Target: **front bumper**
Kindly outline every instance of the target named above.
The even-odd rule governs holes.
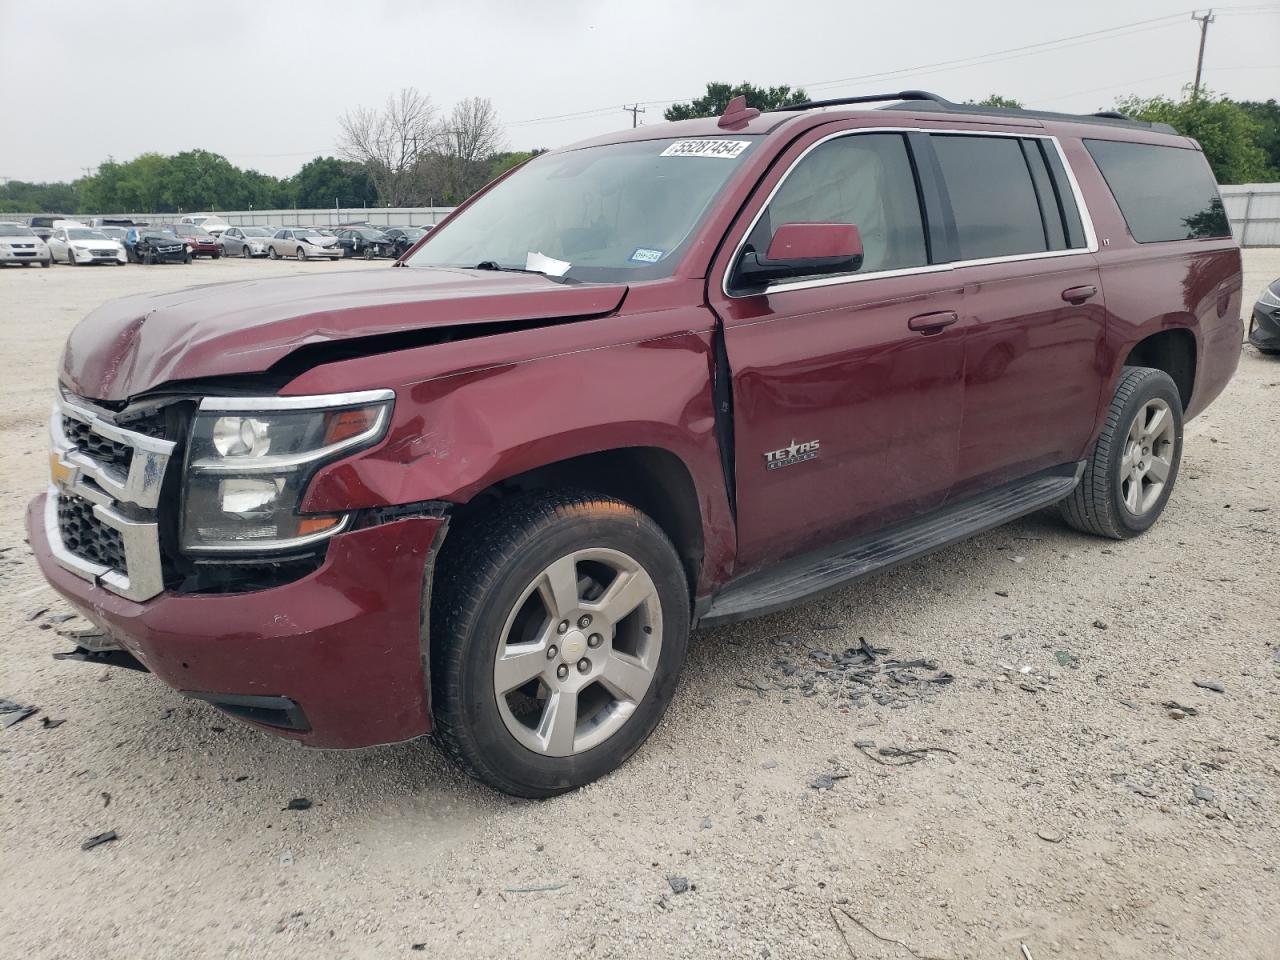
[[[29,540],[44,577],[76,609],[169,686],[202,699],[230,704],[249,698],[296,704],[307,721],[305,730],[270,722],[270,712],[227,711],[259,726],[318,747],[354,748],[409,739],[430,732],[425,631],[426,576],[445,520],[415,516],[335,536],[320,568],[302,579],[270,589],[236,594],[164,594],[140,603],[123,598],[65,569],[57,560],[45,522],[45,493],[31,501],[27,517]]]
[[[1280,306],[1272,307],[1259,303],[1254,308],[1250,325],[1249,340],[1256,348],[1268,352],[1280,352]]]
[[[8,246],[0,245],[0,263],[36,263],[48,261],[51,256],[47,248],[41,250],[33,246],[29,248],[13,248]]]

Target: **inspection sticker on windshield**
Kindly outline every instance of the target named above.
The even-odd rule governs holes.
[[[637,248],[630,258],[633,261],[647,263],[654,263],[661,259],[664,251],[656,249],[646,248]]]
[[[728,159],[735,159],[750,145],[750,141],[742,141],[718,139],[705,139],[701,140],[686,140],[676,141],[663,150],[660,156],[701,157]]]

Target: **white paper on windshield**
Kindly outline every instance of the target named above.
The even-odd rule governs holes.
[[[676,141],[663,150],[660,156],[665,157],[673,156],[684,157],[703,157],[725,159],[735,159],[749,146],[751,142],[720,139],[703,139],[701,140],[686,140]]]
[[[545,256],[539,252],[528,252],[525,269],[556,277],[563,276],[571,267],[572,263]]]

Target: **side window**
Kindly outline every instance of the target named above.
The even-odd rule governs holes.
[[[1230,225],[1211,170],[1202,153],[1193,149],[1137,143],[1086,139],[1084,143],[1103,175],[1135,240],[1141,243],[1231,236]]]
[[[932,134],[931,138],[955,219],[960,261],[1045,252],[1051,249],[1051,238],[1041,211],[1036,185],[1020,140],[1012,137]]]
[[[788,222],[856,224],[865,250],[859,274],[924,265],[928,259],[918,191],[905,139],[901,134],[853,134],[822,143],[802,158],[787,175],[748,238],[748,245],[763,256],[777,227]]]

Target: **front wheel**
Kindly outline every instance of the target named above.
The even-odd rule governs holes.
[[[625,502],[581,492],[515,498],[451,535],[437,565],[430,619],[432,661],[431,676],[436,737],[469,774],[505,793],[532,798],[551,797],[593,781],[624,763],[653,731],[671,700],[686,653],[690,623],[689,589],[677,553],[663,531],[647,516]]]
[[[74,248],[69,248],[68,253],[68,263],[73,266],[77,266],[78,264]]]
[[[249,248],[247,245],[242,245],[241,253],[241,257],[248,260],[251,256]]]
[[[303,262],[307,260],[307,256],[302,246],[300,245],[296,248],[296,252],[295,254],[296,258],[299,262]]]
[[[1127,539],[1138,535],[1152,526],[1165,508],[1178,474],[1183,440],[1183,413],[1181,396],[1174,381],[1164,371],[1142,367],[1126,367],[1123,371],[1101,434],[1087,462],[1081,481],[1072,495],[1060,504],[1064,518],[1075,529],[1114,539]]]

